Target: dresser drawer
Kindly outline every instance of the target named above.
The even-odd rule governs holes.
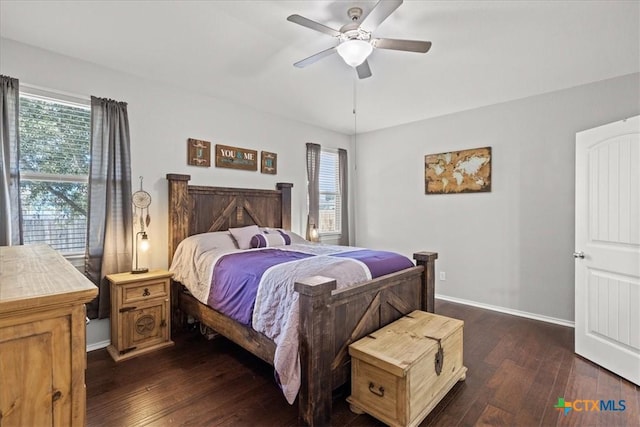
[[[158,298],[166,297],[169,293],[169,279],[161,279],[159,280],[151,280],[125,285],[122,291],[122,304],[124,305],[132,303],[138,303],[142,301]]]

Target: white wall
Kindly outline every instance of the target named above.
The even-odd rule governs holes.
[[[410,255],[417,250],[438,251],[437,271],[446,271],[446,282],[436,281],[437,294],[569,321],[574,320],[574,161],[576,132],[640,113],[640,74],[633,74],[584,86],[440,117],[358,136],[356,151],[356,245],[393,249]],[[492,191],[488,193],[451,195],[424,195],[424,155],[485,146],[492,146]]]
[[[22,85],[32,85],[87,97],[91,95],[128,102],[131,139],[133,191],[138,189],[138,176],[143,175],[145,190],[151,194],[153,200],[150,207],[151,221],[149,235],[152,242],[151,267],[167,267],[167,190],[166,173],[191,174],[192,184],[275,189],[276,182],[293,182],[292,230],[301,233],[306,221],[306,183],[305,142],[316,142],[326,147],[351,149],[351,142],[348,136],[306,124],[285,119],[222,100],[184,91],[176,87],[126,74],[5,39],[0,39],[0,72],[19,79]],[[205,168],[187,165],[187,138],[198,138],[222,144],[278,153],[278,175],[211,167]]]
[[[352,200],[356,207],[351,229],[357,245],[396,250],[409,255],[418,250],[439,251],[438,270],[447,272],[447,281],[436,283],[439,294],[573,321],[573,292],[574,142],[575,132],[640,113],[638,73],[585,86],[427,120],[358,136],[356,150],[349,150],[352,163],[355,155],[358,170],[351,172]],[[292,228],[302,234],[306,211],[305,142],[315,142],[327,147],[353,148],[349,137],[309,125],[288,120],[217,99],[183,91],[172,86],[132,76],[5,39],[0,39],[0,73],[19,78],[22,83],[84,96],[94,95],[128,102],[132,144],[132,177],[145,176],[145,189],[152,194],[150,237],[152,242],[149,267],[166,267],[167,253],[166,173],[191,173],[193,184],[247,187],[274,188],[276,182],[294,182]],[[424,196],[424,154],[492,145],[493,149],[493,188],[491,193],[435,196]],[[253,172],[186,166],[186,139],[192,137],[213,142],[278,153],[278,175],[272,176]],[[109,338],[106,322],[93,322],[89,328],[102,324],[101,331],[89,330],[90,344]]]
[[[292,182],[292,229],[302,234],[306,219],[306,142],[316,142],[326,147],[351,149],[351,142],[348,136],[309,125],[281,118],[222,100],[183,91],[177,87],[133,76],[5,39],[0,39],[0,73],[19,79],[22,85],[30,85],[87,97],[91,95],[128,102],[131,139],[133,190],[138,188],[138,176],[143,175],[145,190],[151,194],[153,200],[150,209],[151,220],[149,235],[152,244],[147,265],[154,268],[167,268],[167,188],[166,173],[191,174],[192,184],[275,189],[276,182]],[[187,165],[187,138],[196,138],[222,144],[278,153],[278,175],[211,167],[204,168]],[[108,338],[108,333],[89,331],[88,338],[94,343]],[[105,322],[92,322],[91,327]]]

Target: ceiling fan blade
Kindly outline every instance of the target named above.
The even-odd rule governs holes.
[[[361,24],[361,27],[370,32],[374,31],[381,23],[403,3],[403,0],[380,0],[371,11],[364,19]]]
[[[340,32],[317,22],[313,21],[309,19],[296,14],[294,14],[287,17],[288,21],[292,22],[311,29],[327,34],[331,36],[336,37],[340,36]]]
[[[362,64],[356,67],[356,71],[359,78],[360,79],[364,79],[372,76],[372,74],[367,60],[365,60]]]
[[[375,48],[405,51],[415,52],[422,53],[426,53],[431,47],[432,43],[429,41],[405,40],[393,39],[374,39],[370,42]]]
[[[303,68],[316,62],[319,60],[336,52],[336,47],[333,47],[317,53],[309,57],[295,63],[294,62],[294,66],[299,68]]]

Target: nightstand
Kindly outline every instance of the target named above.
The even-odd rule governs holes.
[[[173,274],[165,270],[154,270],[143,274],[122,273],[107,275],[106,279],[110,282],[111,300],[111,344],[107,349],[112,358],[117,362],[129,359],[145,353],[173,345],[170,336],[170,280]]]

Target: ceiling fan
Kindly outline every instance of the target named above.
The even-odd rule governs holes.
[[[348,9],[347,13],[352,22],[343,26],[338,30],[329,27],[296,14],[289,16],[286,20],[329,35],[338,39],[338,45],[315,54],[294,64],[297,68],[303,68],[314,63],[319,60],[336,52],[342,57],[347,64],[355,68],[359,79],[369,78],[372,74],[367,59],[374,48],[424,53],[430,49],[431,45],[429,41],[406,40],[379,38],[372,37],[372,32],[402,4],[404,0],[380,0],[366,17],[360,22],[363,10],[357,6]]]

